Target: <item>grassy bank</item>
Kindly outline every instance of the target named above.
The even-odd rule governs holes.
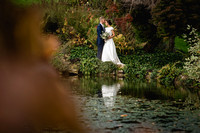
[[[68,47],[63,47],[59,52],[59,54],[56,54],[52,60],[52,64],[60,71],[67,71],[68,69],[66,65],[71,66],[69,65],[74,66],[75,64],[78,73],[76,74],[82,75],[97,76],[101,75],[108,76],[115,74],[119,70],[123,70],[125,79],[126,78],[130,78],[129,79],[133,78],[146,79],[151,80],[156,79],[162,84],[170,85],[174,85],[174,83],[179,77],[179,76],[183,74],[183,62],[185,58],[185,55],[181,53],[171,53],[161,52],[151,53],[146,53],[141,50],[135,51],[134,54],[130,55],[119,55],[120,60],[127,65],[123,68],[121,68],[110,62],[106,62],[104,63],[97,59],[96,56],[97,51],[88,47],[84,46],[80,46],[78,47],[74,47],[69,49]]]

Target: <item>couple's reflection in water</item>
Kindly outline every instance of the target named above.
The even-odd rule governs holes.
[[[120,89],[121,85],[118,83],[114,83],[116,84],[108,85],[103,84],[101,87],[102,95],[104,103],[106,107],[114,107],[115,101],[117,94]]]

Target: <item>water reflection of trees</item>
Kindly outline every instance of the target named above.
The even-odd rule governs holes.
[[[109,87],[119,84],[121,85],[119,91],[121,96],[129,96],[138,98],[142,98],[152,100],[166,100],[179,101],[183,104],[189,108],[191,108],[190,104],[194,107],[195,104],[195,108],[199,107],[199,96],[197,92],[192,92],[189,90],[185,88],[166,87],[160,85],[156,82],[151,82],[151,83],[140,80],[135,79],[131,80],[123,79],[125,80],[119,80],[115,78],[109,77],[108,78],[104,77],[80,77],[82,78],[77,78],[78,87],[76,87],[76,91],[77,91],[82,94],[92,96],[103,97],[105,97],[101,94],[105,92],[102,91],[102,86],[106,87],[105,86]]]
[[[89,95],[93,95],[91,96],[98,94],[99,97],[101,97],[102,93],[101,94],[101,89],[102,85],[112,85],[118,82],[115,78],[109,77],[84,77],[79,79],[80,85],[79,92],[82,94]]]

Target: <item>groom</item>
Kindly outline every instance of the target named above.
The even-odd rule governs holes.
[[[103,23],[104,25],[105,21],[104,17],[100,17],[100,22],[97,28],[97,35],[98,35],[97,39],[97,43],[98,49],[97,58],[99,58],[101,60],[102,53],[104,44],[104,41],[101,37],[102,32],[105,32],[105,29]]]

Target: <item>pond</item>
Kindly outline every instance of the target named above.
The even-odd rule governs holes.
[[[106,78],[90,77],[70,77],[70,82],[71,80],[73,86],[72,91],[76,100],[79,105],[79,109],[81,113],[79,115],[80,121],[90,132],[109,133],[168,133],[187,133],[189,132],[196,133],[200,132],[200,114],[199,91],[194,91],[192,92],[184,88],[165,87],[160,85],[154,81],[150,82],[133,79],[130,80],[126,79]]]

